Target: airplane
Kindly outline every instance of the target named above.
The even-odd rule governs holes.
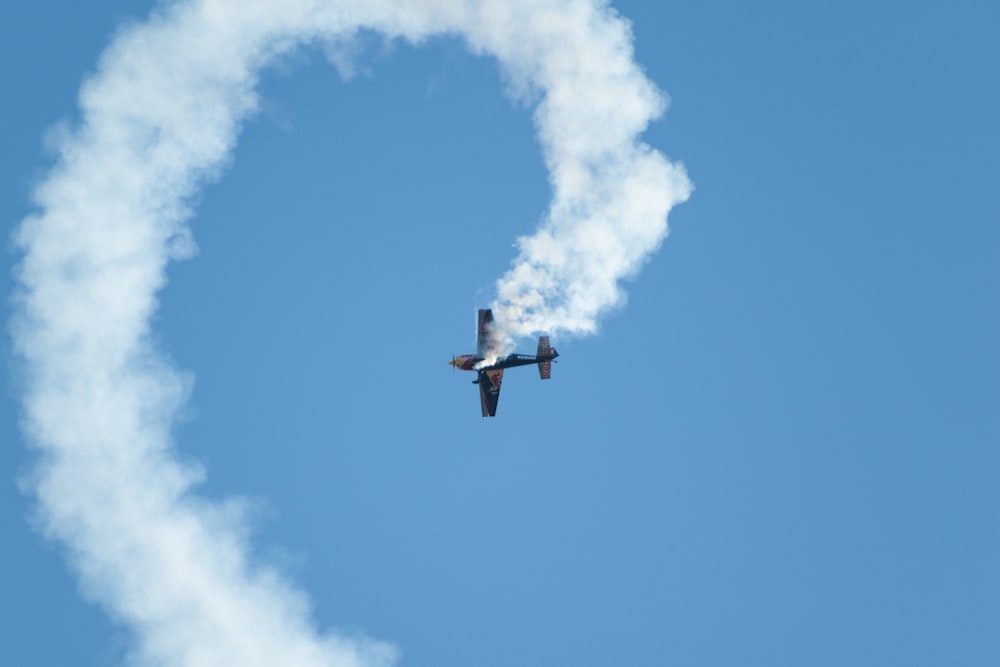
[[[483,418],[495,416],[504,369],[519,366],[537,364],[541,380],[545,380],[551,378],[551,362],[559,355],[555,348],[550,347],[548,336],[540,336],[536,355],[512,354],[502,358],[495,358],[499,343],[494,336],[494,321],[491,309],[479,309],[478,314],[478,327],[477,354],[455,355],[449,364],[455,368],[478,372],[477,379],[472,382],[479,385]]]

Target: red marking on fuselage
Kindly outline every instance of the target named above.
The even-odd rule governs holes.
[[[458,363],[456,365],[459,369],[464,370],[473,370],[475,355],[460,355],[457,359]]]

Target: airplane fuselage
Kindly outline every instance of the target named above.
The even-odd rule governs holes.
[[[474,355],[458,355],[450,364],[461,370],[475,371],[501,369],[527,365],[536,364],[540,361],[552,360],[560,355],[553,349],[551,355],[541,358],[535,355],[513,354],[500,358],[488,365],[479,365],[487,359]]]

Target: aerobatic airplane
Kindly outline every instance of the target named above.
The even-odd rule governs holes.
[[[473,355],[460,355],[453,357],[449,364],[456,368],[463,370],[478,371],[477,379],[472,382],[479,385],[483,418],[495,416],[503,374],[506,368],[533,364],[537,364],[541,380],[549,379],[551,375],[551,362],[559,356],[557,351],[549,345],[549,337],[540,336],[536,355],[512,354],[502,358],[496,358],[499,344],[494,335],[494,321],[491,309],[479,309],[478,314],[478,326],[477,353]]]

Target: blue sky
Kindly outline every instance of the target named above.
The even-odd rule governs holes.
[[[697,190],[670,214],[671,235],[627,288],[629,303],[605,317],[596,336],[553,340],[563,356],[546,384],[530,368],[507,374],[496,420],[482,420],[470,374],[453,373],[444,362],[475,347],[474,315],[515,256],[514,239],[535,229],[551,195],[528,109],[509,101],[495,60],[469,54],[457,39],[437,38],[420,47],[371,41],[367,72],[345,84],[317,49],[300,51],[266,70],[260,85],[262,110],[248,123],[223,178],[201,190],[192,226],[199,256],[171,265],[155,323],[158,346],[196,381],[175,438],[178,455],[206,466],[205,498],[249,497],[255,506],[254,557],[283,569],[309,596],[318,627],[361,632],[399,647],[402,665],[995,665],[1000,658],[999,491],[1000,397],[997,165],[998,9],[986,2],[843,4],[822,9],[780,4],[616,2],[633,24],[637,62],[671,98],[671,108],[642,138],[687,167]],[[0,664],[120,664],[133,642],[130,627],[107,617],[65,563],[65,547],[32,529],[34,504],[17,486],[39,460],[17,430],[17,368],[6,336],[3,354],[10,378],[2,407],[3,623]],[[145,16],[152,2],[46,3],[0,9],[4,104],[1,215],[8,235],[31,208],[30,192],[52,163],[42,148],[48,127],[75,118],[77,90],[120,23]],[[0,287],[11,293],[11,271],[2,272]]]

